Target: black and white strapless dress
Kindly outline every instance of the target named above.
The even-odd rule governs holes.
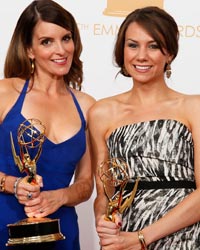
[[[194,190],[194,149],[192,135],[186,126],[178,121],[168,119],[166,120],[162,119],[160,120],[155,120],[122,126],[114,130],[109,137],[107,141],[108,150],[111,158],[115,157],[124,159],[128,165],[130,172],[132,183],[138,177],[140,177],[141,187],[139,186],[134,200],[130,207],[123,212],[123,222],[122,231],[136,231],[141,229],[156,221],[164,215]],[[148,246],[148,250],[200,250],[200,223],[196,223],[173,234],[157,241]],[[150,184],[145,187],[145,183]]]

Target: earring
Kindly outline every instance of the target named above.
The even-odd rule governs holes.
[[[35,70],[35,66],[34,59],[31,59],[31,74],[33,74]]]
[[[126,69],[124,65],[123,66],[121,70],[121,73],[125,76],[130,76]]]
[[[169,79],[172,73],[171,68],[170,62],[169,64],[168,62],[166,69],[166,77]]]

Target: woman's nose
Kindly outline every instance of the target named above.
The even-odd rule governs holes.
[[[147,57],[147,49],[146,48],[142,48],[142,47],[138,49],[137,58],[137,59],[142,60],[146,59]]]
[[[60,53],[61,54],[65,52],[65,50],[63,44],[59,42],[57,42],[55,46],[56,53]]]

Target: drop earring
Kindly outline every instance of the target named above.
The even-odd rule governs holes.
[[[168,63],[166,69],[166,77],[169,79],[171,77],[172,71],[171,72],[171,67],[170,63]]]
[[[31,74],[33,74],[35,70],[35,66],[34,59],[31,59]]]

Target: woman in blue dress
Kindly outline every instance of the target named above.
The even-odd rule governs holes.
[[[22,13],[16,25],[7,54],[4,68],[5,78],[0,81],[0,135],[1,139],[0,156],[0,202],[1,206],[0,219],[0,249],[12,249],[13,246],[5,247],[9,238],[7,225],[14,223],[28,217],[46,217],[60,219],[60,231],[67,238],[63,240],[46,243],[15,246],[14,249],[35,249],[76,250],[80,249],[79,242],[79,230],[75,205],[88,200],[93,190],[93,182],[90,157],[90,148],[87,127],[87,121],[88,111],[95,101],[92,97],[80,91],[83,75],[80,57],[82,46],[77,25],[72,15],[62,7],[53,1],[45,0],[32,2]],[[19,147],[17,139],[20,124],[30,119],[38,119],[45,127],[45,137],[42,147],[42,151],[36,163],[37,167],[36,183],[33,185],[28,182],[26,174],[20,172],[14,161],[10,137],[11,132],[16,153],[23,158],[19,151]]]

